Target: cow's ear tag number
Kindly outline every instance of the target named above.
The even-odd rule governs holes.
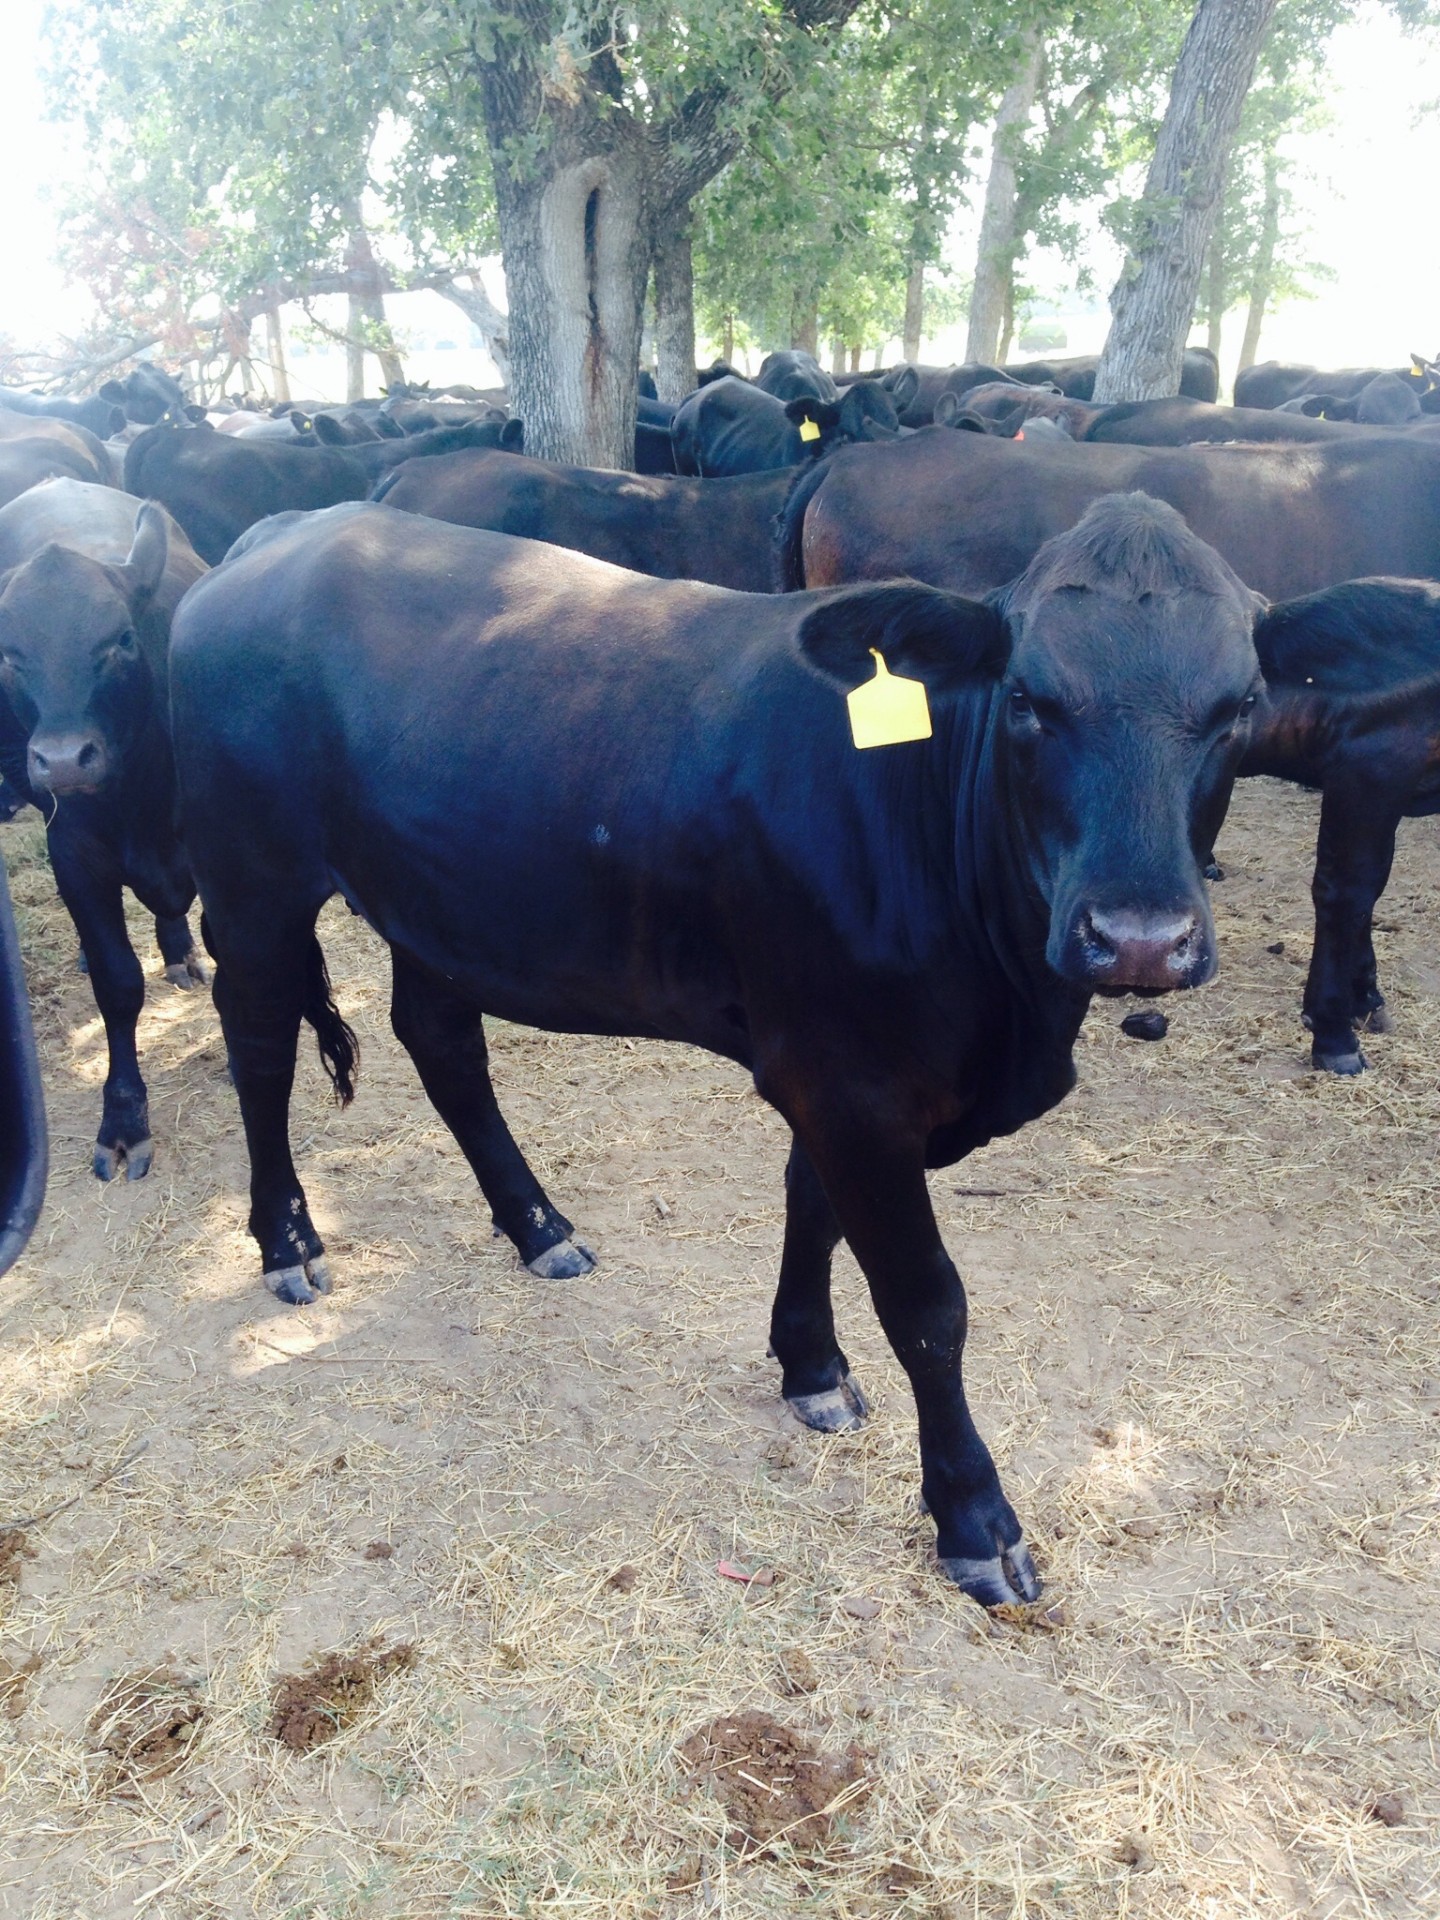
[[[821,429],[817,422],[807,417],[800,422],[799,429],[799,436],[803,442],[812,442],[821,438]]]
[[[891,674],[879,650],[871,649],[876,665],[875,677],[846,695],[854,746],[863,749],[929,739],[933,732],[925,685],[919,680]]]

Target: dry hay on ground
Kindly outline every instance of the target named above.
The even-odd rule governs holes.
[[[494,1030],[495,1077],[518,1135],[603,1262],[583,1283],[537,1283],[496,1240],[463,1164],[387,1032],[384,956],[362,926],[332,910],[323,929],[342,1003],[367,1049],[357,1105],[337,1114],[308,1047],[296,1104],[297,1156],[338,1274],[332,1299],[298,1312],[266,1296],[244,1228],[244,1156],[209,998],[165,990],[144,916],[134,917],[154,984],[142,1034],[159,1150],[148,1182],[100,1189],[88,1174],[104,1040],[29,817],[5,831],[50,1087],[55,1177],[36,1243],[0,1293],[0,1530],[37,1515],[0,1591],[0,1912],[37,1920],[338,1920],[565,1915],[567,1920],[908,1916],[1097,1920],[1411,1920],[1439,1903],[1436,1572],[1440,1242],[1434,1161],[1440,1102],[1439,852],[1431,823],[1407,824],[1377,943],[1398,1026],[1359,1082],[1311,1077],[1296,1009],[1308,943],[1313,800],[1261,782],[1243,788],[1223,842],[1221,981],[1176,1005],[1161,1045],[1123,1039],[1116,1004],[1097,1005],[1082,1038],[1078,1094],[1045,1122],[933,1178],[937,1209],[972,1289],[970,1392],[1048,1575],[1047,1619],[987,1620],[928,1566],[932,1527],[918,1513],[913,1405],[846,1259],[836,1288],[843,1338],[876,1410],[864,1434],[829,1439],[800,1430],[781,1407],[764,1334],[780,1239],[784,1130],[732,1068],[683,1050]],[[868,1790],[840,1810],[823,1847],[735,1847],[733,1813],[683,1756],[699,1731],[749,1717],[824,1756],[862,1755]],[[117,1786],[94,1765],[93,1716],[117,1680],[160,1667],[198,1678],[204,1726],[173,1771]],[[415,1655],[314,1752],[290,1753],[269,1730],[280,1677],[371,1640]],[[720,1559],[775,1572],[769,1587],[718,1577]]]

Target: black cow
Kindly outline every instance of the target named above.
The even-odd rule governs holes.
[[[112,477],[106,445],[78,424],[26,415],[0,413],[0,506],[47,480],[63,478],[108,484]]]
[[[243,531],[265,517],[292,510],[312,510],[363,497],[386,471],[407,459],[470,447],[500,445],[506,434],[520,431],[519,422],[485,422],[357,445],[306,446],[162,425],[144,432],[129,446],[123,473],[127,492],[160,501],[180,524],[203,560],[216,565]]]
[[[676,468],[681,474],[704,477],[729,477],[796,465],[840,443],[896,437],[900,429],[896,405],[889,394],[875,382],[856,382],[838,400],[794,399],[784,403],[742,379],[726,378],[697,390],[678,406],[671,431]]]
[[[1346,430],[1343,437],[1311,444],[1149,447],[1016,441],[934,427],[892,443],[844,447],[797,476],[781,525],[781,585],[812,587],[908,575],[960,592],[990,591],[1023,569],[1045,539],[1074,525],[1092,502],[1109,493],[1136,488],[1170,502],[1251,587],[1277,601],[1371,574],[1440,579],[1440,446],[1411,434]]]
[[[1391,1023],[1378,982],[1371,932],[1373,909],[1389,878],[1399,820],[1440,812],[1440,588],[1428,581],[1359,580],[1269,608],[1256,627],[1256,645],[1268,688],[1240,771],[1283,778],[1321,791],[1322,803],[1314,880],[1315,938],[1303,1003],[1315,1067],[1345,1074],[1359,1073],[1366,1064],[1353,1030],[1387,1031]]]
[[[127,420],[142,425],[155,425],[166,419],[177,422],[188,417],[184,390],[175,378],[154,365],[140,364],[122,379],[110,379],[99,390],[99,397],[122,410]]]
[[[1275,408],[1305,396],[1327,395],[1337,399],[1353,399],[1379,376],[1389,373],[1402,381],[1414,392],[1424,410],[1440,408],[1440,367],[1421,356],[1412,355],[1410,366],[1401,368],[1366,367],[1326,371],[1307,365],[1268,361],[1240,371],[1236,377],[1234,391],[1236,405],[1259,408]]]
[[[144,974],[127,935],[122,890],[127,885],[155,916],[167,977],[182,987],[206,978],[185,918],[196,894],[177,831],[167,692],[167,660],[171,619],[182,594],[206,571],[182,533],[159,507],[95,485],[56,481],[0,508],[0,683],[7,725],[0,729],[0,757],[7,783],[47,814],[50,858],[60,895],[78,931],[107,1038],[110,1059],[94,1162],[96,1176],[108,1181],[123,1167],[132,1181],[148,1173],[153,1153],[146,1089],[136,1054],[136,1026],[144,997]]]
[[[834,380],[809,352],[794,349],[770,352],[763,360],[754,384],[763,391],[783,401],[811,398],[834,402],[840,393]]]
[[[677,406],[642,395],[637,402],[636,440],[634,462],[635,471],[642,474],[673,474],[677,471],[672,429]]]
[[[774,577],[773,522],[788,493],[792,475],[785,469],[714,480],[567,467],[496,451],[469,451],[404,464],[380,483],[372,497],[386,504],[448,522],[550,542],[654,577],[689,579],[751,592],[770,592]]]
[[[1308,393],[1285,402],[1274,411],[1281,415],[1300,415],[1331,422],[1352,422],[1389,427],[1407,426],[1421,417],[1423,388],[1399,373],[1381,372],[1351,394],[1342,396],[1329,391]]]
[[[1092,401],[1100,358],[1099,354],[1057,359],[1050,358],[1008,365],[1003,371],[1020,381],[1037,384],[1053,383],[1068,398]],[[1179,389],[1180,395],[1211,402],[1217,400],[1219,388],[1219,370],[1217,358],[1208,348],[1185,348]]]
[[[1074,1083],[1072,1046],[1093,991],[1198,986],[1214,973],[1215,940],[1198,860],[1223,817],[1259,683],[1249,594],[1168,508],[1133,497],[1103,502],[1000,595],[981,603],[904,582],[785,599],[647,579],[544,546],[358,506],[259,527],[187,600],[176,623],[172,692],[183,815],[218,970],[216,993],[251,1152],[251,1223],[271,1290],[299,1303],[330,1284],[288,1144],[287,1113],[301,1017],[310,1019],[341,1099],[351,1096],[356,1047],[331,998],[314,922],[337,889],[389,941],[393,962],[392,1022],[524,1263],[542,1276],[573,1276],[593,1264],[505,1128],[489,1082],[482,1012],[546,1029],[686,1040],[743,1064],[793,1130],[784,1250],[770,1333],[788,1402],[825,1431],[856,1425],[865,1409],[830,1316],[830,1255],[847,1238],[917,1399],[924,1497],[947,1574],[985,1605],[1037,1595],[1031,1558],[961,1389],[966,1300],[932,1214],[924,1175],[1052,1108]],[[877,652],[927,710],[880,745],[854,746],[846,695],[873,706]]]
[[[1282,441],[1307,442],[1353,437],[1353,429],[1326,419],[1300,416],[1286,411],[1213,405],[1181,396],[1091,408],[1089,421],[1076,437],[1099,443],[1170,446],[1243,442],[1253,444]]]
[[[125,425],[124,411],[109,402],[94,396],[78,401],[59,396],[41,396],[19,390],[0,388],[0,409],[66,422],[82,427],[103,440]]]

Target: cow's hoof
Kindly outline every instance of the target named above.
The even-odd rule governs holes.
[[[76,963],[76,970],[83,976],[89,976],[89,962],[85,951],[82,947],[77,950]]]
[[[1040,1597],[1042,1587],[1029,1550],[1022,1537],[1017,1543],[992,1559],[962,1558],[941,1558],[938,1562],[941,1572],[985,1608],[1033,1602]]]
[[[265,1272],[263,1278],[266,1288],[278,1299],[287,1304],[300,1305],[313,1303],[319,1296],[330,1292],[333,1284],[323,1258],[318,1256],[308,1260],[302,1264]]]
[[[153,1164],[154,1144],[152,1138],[146,1137],[135,1142],[109,1144],[97,1141],[93,1162],[93,1170],[96,1177],[103,1182],[113,1181],[123,1168],[128,1181],[137,1181],[147,1176]]]
[[[1207,882],[1215,883],[1222,882],[1225,878],[1225,871],[1212,857],[1203,870],[1203,876]]]
[[[1317,1048],[1312,1050],[1312,1065],[1315,1070],[1346,1076],[1355,1076],[1366,1070],[1368,1063],[1363,1053],[1357,1049],[1338,1053],[1325,1053]]]
[[[1382,1004],[1372,1010],[1364,1020],[1365,1030],[1372,1033],[1385,1034],[1393,1030],[1394,1023],[1388,1008]]]
[[[532,1275],[547,1279],[567,1279],[579,1277],[595,1269],[597,1263],[594,1254],[582,1242],[566,1239],[557,1243],[526,1264]]]
[[[815,1430],[830,1433],[855,1431],[861,1428],[869,1412],[869,1403],[853,1374],[847,1373],[836,1388],[809,1395],[785,1396],[787,1405],[803,1423]]]
[[[191,990],[198,986],[208,985],[211,978],[210,970],[198,953],[193,948],[184,960],[167,965],[164,970],[165,979],[180,990]]]

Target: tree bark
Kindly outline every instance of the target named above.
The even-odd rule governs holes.
[[[1102,404],[1177,394],[1183,355],[1231,145],[1262,44],[1278,0],[1200,0],[1184,42],[1124,268],[1111,296],[1112,322],[1096,378],[1094,402]]]
[[[676,404],[695,388],[696,354],[691,226],[687,209],[685,215],[657,222],[653,254],[657,360],[656,387],[660,400]]]
[[[373,352],[379,360],[383,384],[388,388],[400,385],[404,379],[403,366],[385,313],[382,276],[368,234],[359,216],[358,204],[351,210],[352,224],[345,263],[356,284],[350,297],[349,328],[348,384],[353,388],[358,375],[354,352],[359,344],[358,379],[360,391],[349,393],[351,401],[363,397],[365,351]]]
[[[849,370],[852,374],[861,372],[861,363],[862,347],[858,345],[851,347],[849,354]]]
[[[1218,358],[1221,351],[1223,322],[1226,305],[1226,290],[1219,215],[1221,210],[1217,207],[1217,216],[1209,250],[1206,283],[1205,307],[1207,328],[1207,349]]]
[[[1280,203],[1278,157],[1272,152],[1266,158],[1264,179],[1265,183],[1261,230],[1251,282],[1249,303],[1237,372],[1254,365],[1257,356],[1262,326],[1273,287],[1275,254],[1279,235]]]
[[[1017,152],[1032,111],[1040,81],[1044,50],[1038,29],[1029,29],[1022,38],[1020,60],[1015,77],[1001,99],[997,115],[978,246],[966,348],[967,362],[994,363],[1004,320],[1006,283],[1012,279],[1015,251],[1022,237],[1017,230]]]
[[[812,306],[803,311],[796,309],[792,310],[791,348],[809,353],[813,356],[818,356],[819,340],[819,330],[818,311]]]
[[[913,364],[919,361],[922,348],[924,316],[924,285],[925,265],[924,261],[916,260],[911,264],[906,283],[902,341],[902,359]]]
[[[267,353],[270,365],[273,396],[277,403],[288,403],[291,398],[282,319],[278,303],[266,309],[265,318]]]
[[[365,371],[365,320],[363,304],[360,295],[351,293],[347,300],[346,363],[346,403],[353,404],[364,398]]]
[[[732,366],[734,358],[734,315],[728,312],[724,317],[721,346],[723,363]]]
[[[1006,363],[1013,344],[1015,328],[1015,306],[1013,262],[1005,277],[1005,282],[1001,329],[997,352],[996,364],[1003,367]]]

